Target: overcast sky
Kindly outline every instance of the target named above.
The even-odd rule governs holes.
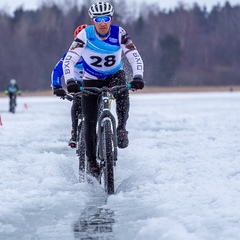
[[[6,12],[11,12],[21,5],[23,6],[25,10],[33,9],[37,9],[42,2],[50,2],[46,0],[10,0],[12,1],[6,0],[1,0],[0,3],[0,9],[4,9],[8,11]],[[196,2],[201,6],[205,5],[210,10],[212,6],[217,4],[218,2],[222,5],[227,1],[225,0],[200,0],[202,1],[196,0],[184,0],[180,2],[182,2],[190,6],[191,7],[194,2]],[[159,3],[160,7],[163,8],[172,8],[176,6],[177,6],[180,1],[178,0],[147,0],[147,4],[148,2],[149,4],[154,3]],[[229,0],[230,4],[235,5],[240,5],[240,1],[238,0]],[[146,1],[142,0],[132,0],[130,1],[142,3]],[[52,0],[55,2],[63,2],[60,0]]]

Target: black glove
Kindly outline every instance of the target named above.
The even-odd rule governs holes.
[[[67,82],[67,88],[68,92],[72,92],[77,93],[75,92],[80,92],[80,90],[81,84],[78,82],[71,80]]]
[[[53,93],[54,94],[59,97],[62,97],[66,95],[66,91],[60,87],[55,87]]]
[[[131,84],[131,88],[136,89],[143,89],[144,88],[144,84],[143,79],[139,78],[140,77],[137,77],[133,78],[133,80],[129,83]]]

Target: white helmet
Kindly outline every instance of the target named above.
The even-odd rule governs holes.
[[[88,11],[88,13],[91,19],[96,17],[103,16],[111,16],[112,18],[114,11],[113,7],[110,3],[106,2],[100,2],[102,1],[98,2],[97,2],[91,5]]]
[[[15,79],[11,79],[10,82],[13,86],[14,85],[16,84],[16,80]]]

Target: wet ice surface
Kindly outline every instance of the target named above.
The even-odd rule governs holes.
[[[77,178],[78,163],[74,151],[67,146],[70,135],[70,109],[71,103],[54,97],[19,97],[16,114],[8,113],[8,98],[0,98],[0,115],[3,124],[0,129],[0,240],[34,240],[117,239],[153,240],[157,239],[176,240],[193,240],[197,239],[208,240],[240,240],[240,136],[240,92],[216,93],[131,94],[131,107],[128,125],[130,144],[128,148],[119,150],[119,158],[116,169],[116,194],[109,197],[106,196],[102,188],[97,184],[78,183]]]

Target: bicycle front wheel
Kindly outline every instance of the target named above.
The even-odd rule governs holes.
[[[113,148],[112,133],[111,122],[107,120],[108,121],[104,121],[102,128],[102,138],[103,156],[104,160],[103,173],[104,186],[105,190],[108,194],[114,194],[114,173],[113,154]]]

